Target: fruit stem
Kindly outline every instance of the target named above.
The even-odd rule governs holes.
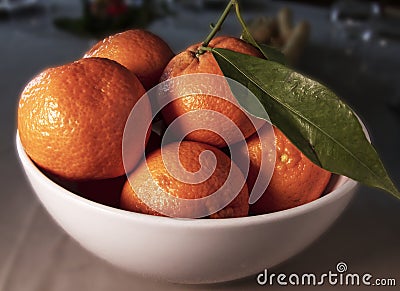
[[[209,34],[202,43],[200,47],[198,49],[196,53],[196,56],[198,56],[209,50],[210,49],[206,49],[208,46],[209,42],[213,39],[216,34],[221,28],[222,25],[230,11],[232,7],[238,5],[237,0],[231,0],[226,7],[219,19],[215,25],[214,24],[211,31]]]

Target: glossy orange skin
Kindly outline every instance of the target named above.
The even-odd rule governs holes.
[[[161,216],[164,215],[155,210],[159,207],[164,210],[171,211],[178,217],[189,217],[193,209],[177,209],[177,204],[167,200],[161,195],[151,189],[149,179],[153,179],[159,187],[171,196],[188,199],[198,199],[212,194],[223,185],[229,173],[231,160],[223,152],[212,146],[196,142],[188,141],[184,141],[180,143],[179,152],[179,157],[180,161],[172,160],[173,164],[173,168],[178,169],[179,161],[186,170],[193,173],[199,171],[200,167],[199,158],[200,153],[206,150],[212,151],[216,157],[217,161],[217,165],[211,176],[206,180],[200,183],[194,184],[186,183],[178,180],[170,174],[163,161],[174,158],[170,149],[169,145],[165,146],[164,151],[164,158],[161,154],[161,150],[156,150],[147,156],[147,160],[136,168],[129,178],[130,182],[135,183],[135,189],[139,189],[156,207],[150,207],[139,198],[132,188],[128,180],[125,184],[121,196],[121,208],[126,210],[153,215]],[[245,183],[238,195],[227,206],[213,214],[209,218],[222,218],[247,216],[249,211],[247,186]],[[146,162],[149,169],[151,176],[147,176],[145,173]],[[239,189],[232,189],[229,191],[236,191]]]
[[[276,162],[271,180],[265,192],[258,201],[250,206],[250,214],[263,214],[292,208],[312,201],[320,197],[327,185],[331,177],[331,173],[319,167],[313,163],[296,148],[278,128],[274,127],[274,131],[276,142]],[[247,145],[250,157],[250,167],[247,182],[250,190],[253,187],[260,168],[261,148],[259,137],[255,134],[247,140]]]
[[[166,42],[156,35],[148,31],[140,29],[129,30],[109,36],[96,44],[85,54],[85,57],[101,57],[110,59],[118,62],[127,68],[137,76],[142,83],[145,89],[148,90],[157,84],[164,69],[174,54]]]
[[[246,138],[253,134],[255,130],[250,121],[241,109],[232,102],[217,97],[204,94],[192,94],[173,101],[163,108],[162,113],[165,122],[169,124],[178,117],[188,112],[203,109],[216,111],[223,114],[233,121]],[[213,74],[222,76],[223,74],[211,52],[204,52],[202,55],[195,56],[200,44],[196,44],[189,47],[184,51],[177,55],[169,62],[162,75],[160,81],[164,81],[179,76],[188,74],[203,73]],[[210,47],[229,49],[241,53],[258,57],[262,57],[261,53],[254,47],[237,38],[222,36],[214,38],[209,44]],[[202,129],[188,134],[185,139],[206,143],[218,147],[223,147],[227,145],[222,138],[213,132]],[[218,84],[207,84],[210,86],[218,86]]]
[[[111,60],[99,58],[87,58],[65,65],[48,69],[37,76],[26,86],[21,95],[18,110],[18,128],[22,144],[26,152],[37,165],[44,170],[65,179],[78,180],[105,179],[117,177],[125,174],[122,158],[122,138],[126,121],[131,110],[141,96],[145,93],[145,89],[135,75],[119,64]],[[141,153],[137,153],[137,157],[128,164],[127,168],[133,168]],[[151,114],[149,103],[148,111],[142,114]]]

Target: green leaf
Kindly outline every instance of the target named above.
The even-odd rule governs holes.
[[[265,56],[268,60],[277,62],[284,65],[287,65],[287,61],[285,55],[279,50],[273,47],[269,46],[265,44],[259,44],[259,47],[264,56]]]
[[[267,111],[272,122],[312,161],[316,164],[331,172],[346,176],[369,186],[380,188],[400,198],[400,194],[389,177],[377,153],[364,134],[361,124],[351,108],[339,99],[334,93],[324,86],[278,63],[238,53],[225,49],[213,48],[212,52],[225,76],[234,79],[248,88],[260,101]]]

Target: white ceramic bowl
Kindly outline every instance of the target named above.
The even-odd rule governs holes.
[[[96,255],[117,266],[141,275],[178,283],[207,283],[227,281],[252,275],[283,262],[301,251],[314,241],[338,218],[350,201],[356,188],[357,182],[341,176],[332,192],[310,203],[287,210],[269,214],[242,218],[220,219],[200,219],[196,220],[159,217],[135,213],[109,207],[90,201],[64,189],[49,179],[37,168],[24,151],[17,133],[16,144],[20,160],[27,176],[38,198],[53,218],[64,230],[84,247]]]

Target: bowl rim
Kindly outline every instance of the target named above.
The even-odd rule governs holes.
[[[233,227],[262,224],[287,218],[298,216],[323,206],[329,204],[347,194],[359,184],[357,182],[345,176],[341,176],[346,180],[339,187],[321,197],[315,200],[299,206],[292,208],[271,213],[251,216],[233,218],[213,219],[201,219],[179,218],[157,216],[133,212],[101,204],[82,197],[64,188],[53,181],[44,174],[33,162],[23,148],[18,131],[17,129],[15,144],[18,156],[26,175],[32,174],[34,178],[45,184],[49,187],[55,189],[54,195],[59,195],[63,199],[67,199],[87,207],[92,207],[99,211],[104,212],[110,215],[117,215],[125,219],[143,221],[152,224],[167,224],[179,226],[187,226],[204,228]]]

